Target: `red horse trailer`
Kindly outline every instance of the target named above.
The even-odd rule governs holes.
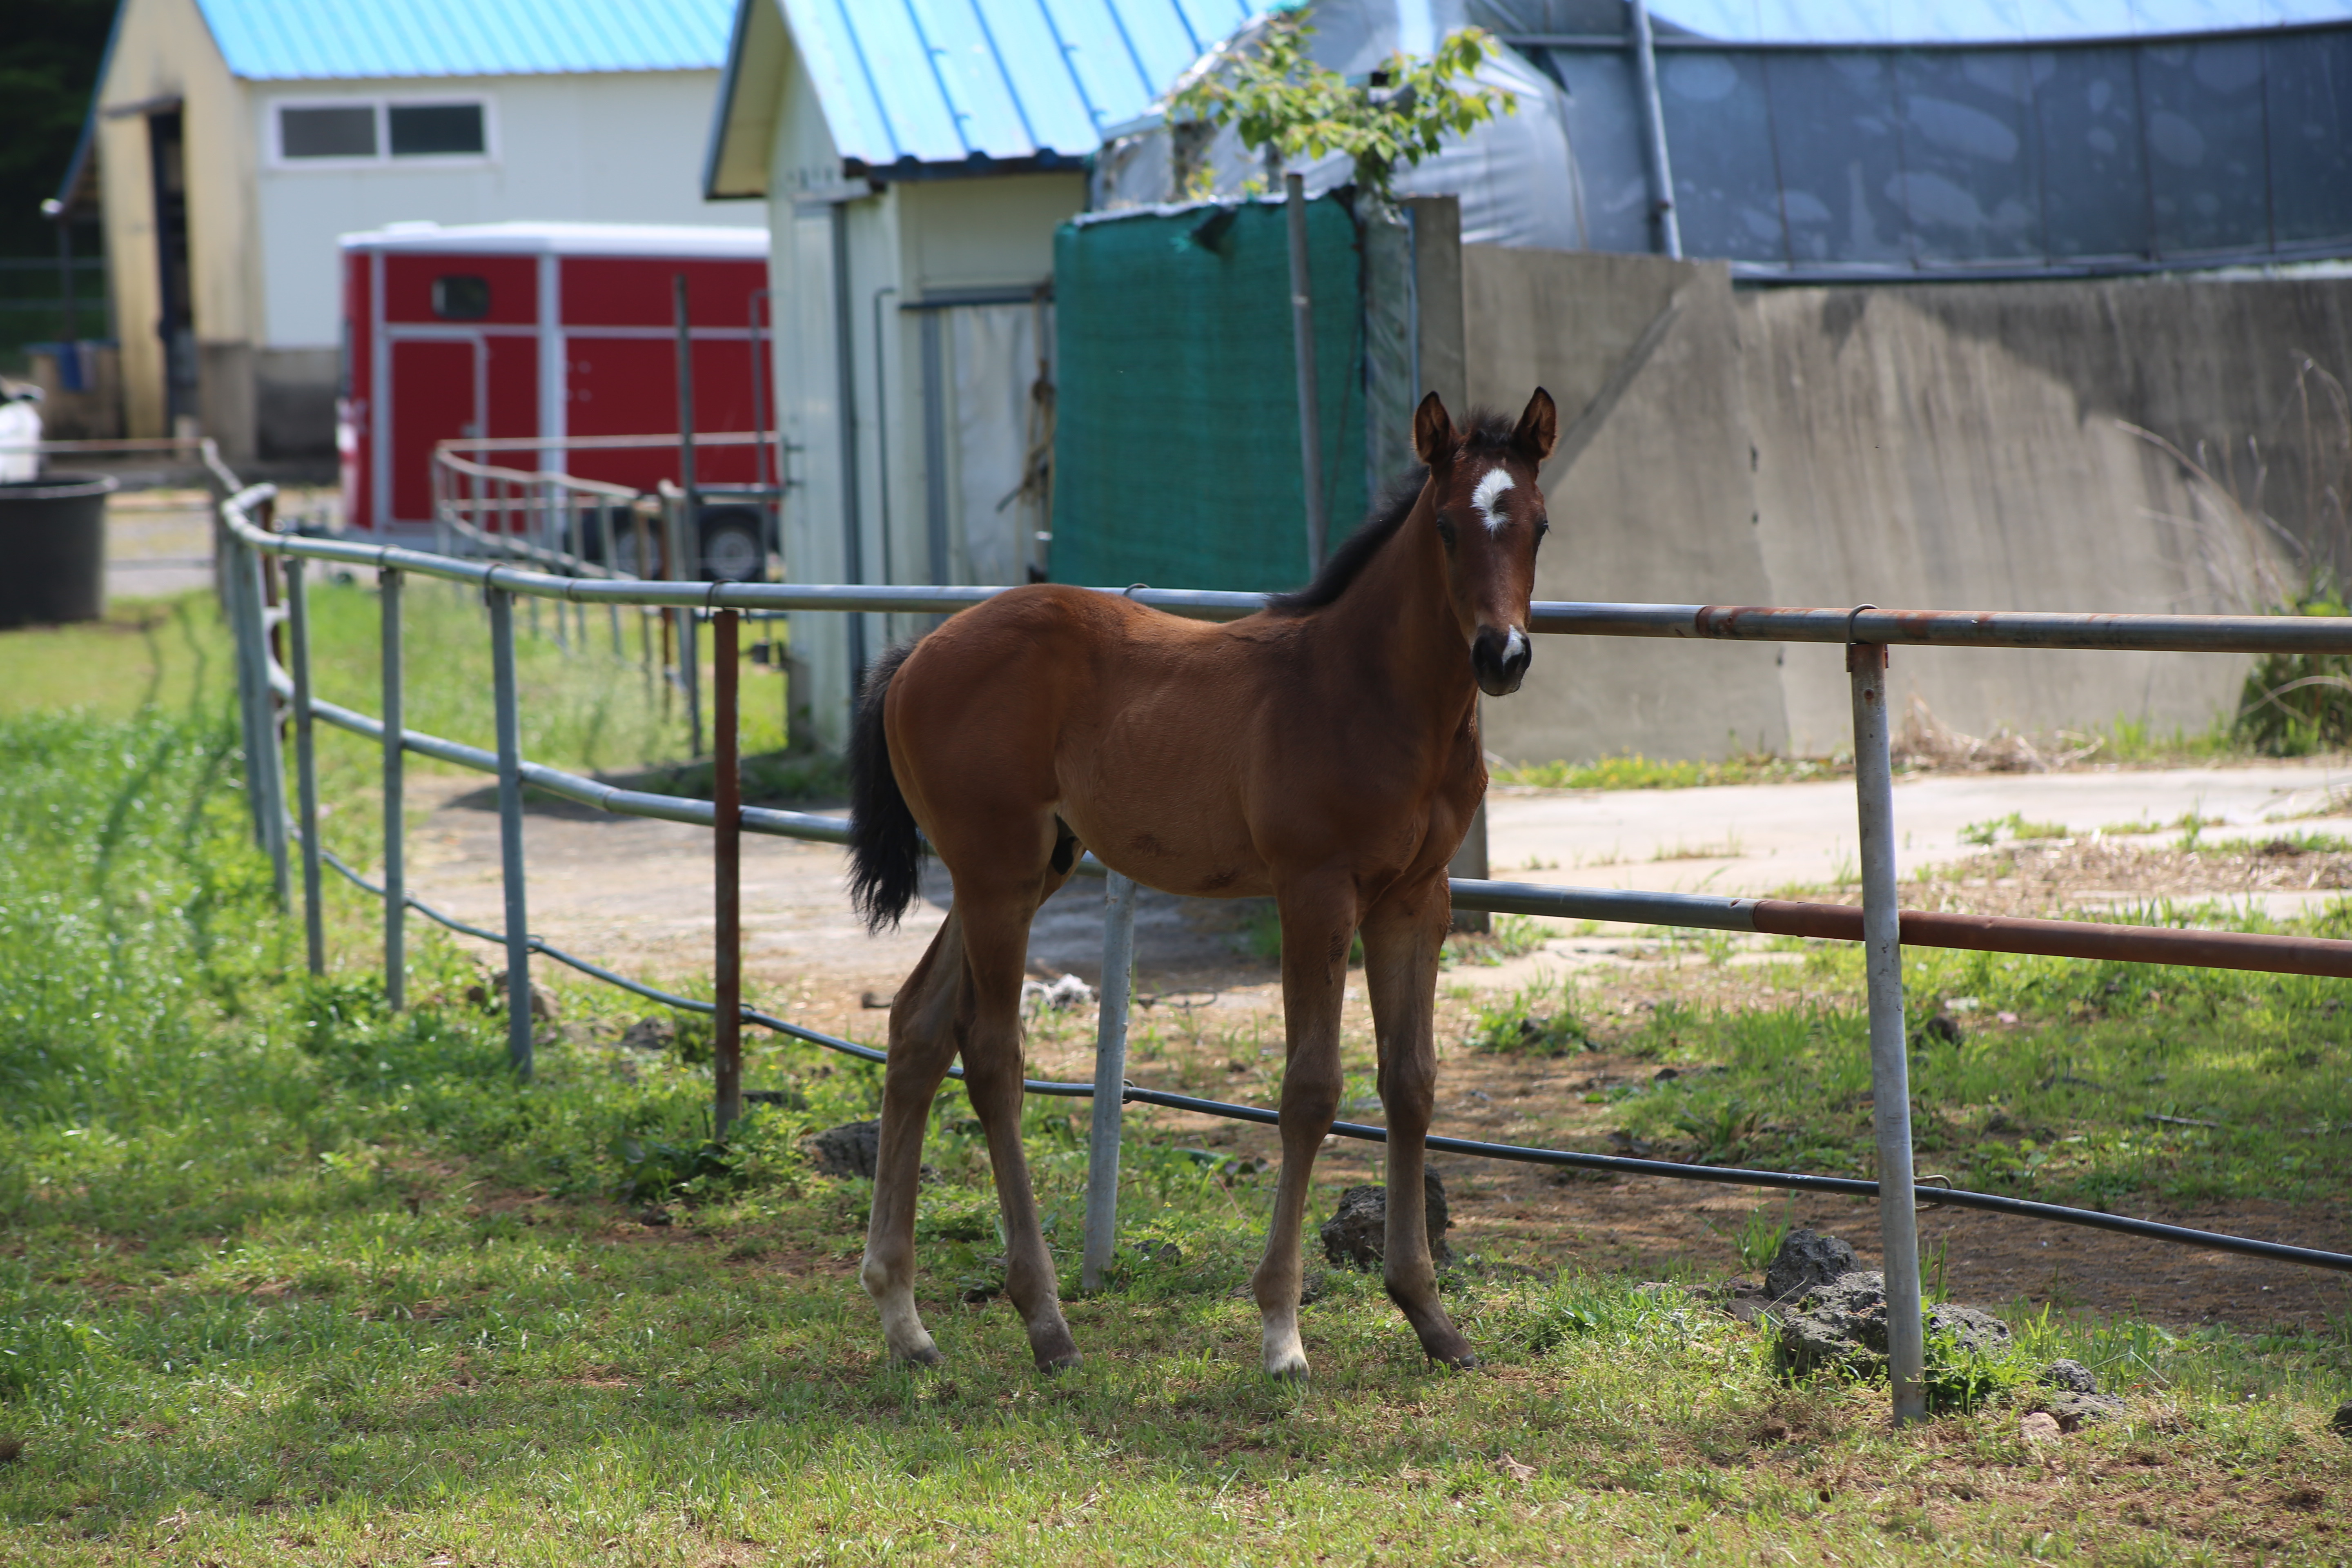
[[[684,479],[676,445],[567,448],[574,438],[674,433],[679,429],[676,279],[686,278],[696,430],[755,432],[768,403],[767,232],[751,228],[518,222],[461,226],[406,223],[342,237],[345,373],[339,433],[345,527],[385,536],[428,531],[433,525],[433,451],[441,441],[522,438],[545,445],[487,458],[502,466],[556,470],[646,490]],[[697,479],[703,488],[759,486],[772,470],[772,454],[741,442],[696,447]]]

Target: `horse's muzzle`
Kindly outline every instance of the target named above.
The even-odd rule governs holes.
[[[1486,695],[1498,697],[1513,693],[1519,688],[1531,661],[1532,647],[1526,634],[1515,626],[1504,631],[1488,626],[1480,628],[1472,645],[1471,657],[1476,683]]]

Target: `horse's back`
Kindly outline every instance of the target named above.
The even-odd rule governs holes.
[[[1013,589],[956,616],[928,636],[897,673],[888,701],[891,750],[918,815],[934,839],[961,837],[953,821],[1055,812],[1110,864],[1152,885],[1177,891],[1263,890],[1242,804],[1262,708],[1256,689],[1264,655],[1213,625],[1179,619],[1108,595],[1054,584]]]

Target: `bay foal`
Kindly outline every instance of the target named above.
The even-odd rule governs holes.
[[[866,681],[853,739],[852,897],[875,930],[896,921],[915,895],[923,837],[953,878],[950,913],[892,1005],[875,1189],[862,1273],[895,1357],[927,1364],[940,1358],[913,1300],[913,1225],[922,1138],[933,1096],[957,1054],[987,1140],[1007,1238],[1006,1286],[1042,1369],[1076,1363],[1020,1140],[1024,1068],[1019,1005],[1031,918],[1086,849],[1137,882],[1183,896],[1276,898],[1279,908],[1287,1049],[1279,1110],[1283,1158],[1265,1255],[1253,1278],[1268,1374],[1307,1373],[1297,1326],[1303,1217],[1312,1164],[1339,1108],[1340,1008],[1352,936],[1361,931],[1388,1133],[1385,1287],[1433,1360],[1468,1367],[1476,1358],[1440,1303],[1420,1199],[1435,1076],[1433,1018],[1438,957],[1451,921],[1446,874],[1486,784],[1475,699],[1517,690],[1531,658],[1526,625],[1545,509],[1537,476],[1557,437],[1553,400],[1538,388],[1516,425],[1488,416],[1458,430],[1433,393],[1417,409],[1412,435],[1426,472],[1345,543],[1310,585],[1230,625],[1182,620],[1097,591],[1044,584],[1009,590],[882,658]]]

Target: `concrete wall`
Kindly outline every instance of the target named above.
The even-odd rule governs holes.
[[[1539,598],[1656,602],[1770,602],[1772,594],[1757,531],[1735,304],[1724,268],[1624,256],[1464,247],[1463,261],[1468,395],[1473,404],[1516,413],[1537,384],[1551,391],[1568,433],[1544,479],[1553,530],[1538,562]],[[1484,704],[1486,747],[1513,759],[1579,758],[1626,750],[1667,756],[1712,755],[1790,742],[1774,649],[1759,646],[1715,647],[1628,639],[1539,637],[1528,683],[1517,696]],[[1675,314],[1612,407],[1592,407],[1643,335],[1667,309]],[[1570,462],[1578,419],[1589,414],[1591,440]]]
[[[1536,381],[1551,387],[1571,431],[1584,411],[1591,441],[1545,476],[1555,531],[1538,573],[1542,597],[1948,608],[2215,611],[2259,599],[2258,570],[2291,576],[2294,552],[2248,536],[2214,498],[2232,482],[2251,503],[2261,462],[2263,508],[2326,550],[2344,548],[2339,503],[2352,456],[2324,386],[2296,374],[2304,355],[2339,374],[2352,367],[2352,280],[2327,277],[1733,290],[1720,264],[1471,247],[1464,252],[1471,396],[1514,408]],[[1824,752],[1847,742],[1846,682],[1834,648],[1546,638],[1523,693],[1487,708],[1488,746],[1512,759],[1580,758],[1627,751],[1686,757],[1759,745]],[[2244,661],[2184,655],[1898,650],[1892,669],[1898,698],[1917,694],[1947,722],[1979,734],[2003,724],[2032,731],[2130,719],[2200,727],[2233,703]],[[2121,421],[2206,452],[2210,487]],[[1673,313],[1630,375],[1627,358],[1671,304]]]

